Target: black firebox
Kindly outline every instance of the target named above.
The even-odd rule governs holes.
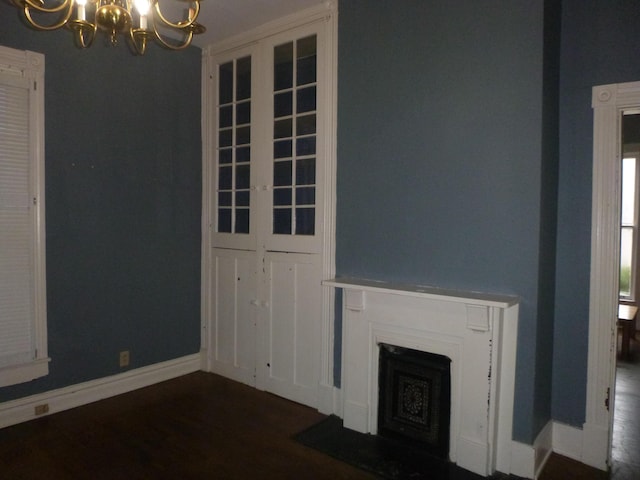
[[[422,444],[427,452],[444,459],[448,459],[449,446],[451,398],[451,388],[450,359],[444,356],[380,343],[379,375],[378,434],[409,442]]]

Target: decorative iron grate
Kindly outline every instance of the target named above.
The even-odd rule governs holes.
[[[450,384],[450,359],[444,356],[381,343],[379,362],[379,389],[378,434],[425,444],[430,453],[446,459],[449,452],[449,433],[451,403]]]

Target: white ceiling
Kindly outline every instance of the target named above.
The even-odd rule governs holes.
[[[194,36],[193,44],[203,47],[259,26],[270,21],[322,3],[325,0],[202,0],[198,21],[208,29],[204,34]]]

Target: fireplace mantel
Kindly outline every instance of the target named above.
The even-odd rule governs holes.
[[[451,462],[486,477],[496,471],[510,473],[518,315],[518,298],[506,295],[456,291],[415,285],[403,285],[348,278],[325,281],[324,285],[344,289],[343,308],[343,340],[342,363],[343,419],[345,427],[365,433],[376,434],[378,411],[378,372],[379,344],[384,343],[447,356],[451,361],[451,406],[449,455]]]

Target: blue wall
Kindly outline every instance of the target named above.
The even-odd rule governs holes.
[[[558,46],[558,1],[523,1],[349,0],[340,3],[337,243],[337,273],[341,275],[515,294],[522,298],[516,390],[515,439],[530,443],[549,418],[580,427],[584,421],[588,327],[592,138],[591,88],[595,85],[640,80],[640,10],[636,0],[562,0],[561,50]],[[26,385],[0,389],[0,401],[117,373],[117,351],[131,349],[133,368],[199,351],[201,147],[200,142],[200,51],[168,52],[152,47],[145,57],[132,57],[123,45],[115,49],[96,45],[84,52],[70,47],[70,32],[33,32],[21,26],[14,8],[0,1],[0,44],[46,53],[47,269],[51,375]]]
[[[591,226],[593,115],[591,107],[592,86],[640,80],[640,6],[636,0],[563,0],[560,99],[560,182],[558,208],[558,240],[553,378],[553,419],[581,428],[585,418],[586,375],[588,346],[589,285]]]
[[[336,268],[339,275],[518,295],[522,298],[517,371],[514,437],[529,443],[550,417],[553,304],[553,286],[539,293],[540,268],[553,278],[555,247],[555,203],[554,189],[543,191],[542,175],[554,182],[554,166],[542,157],[553,153],[553,136],[543,143],[543,122],[554,113],[543,115],[543,104],[553,105],[554,86],[543,87],[543,1],[380,1],[352,0],[340,3],[339,38],[337,225]],[[551,225],[550,237],[541,235],[541,225]],[[537,337],[541,326],[544,337]]]
[[[70,31],[36,32],[23,27],[15,8],[0,2],[0,45],[44,53],[46,57],[46,175],[47,297],[50,364],[50,375],[23,385],[0,389],[0,402],[121,372],[118,363],[118,351],[131,351],[131,369],[200,351],[200,226],[201,204],[200,49],[191,48],[177,54],[152,46],[144,57],[133,57],[124,44],[114,48],[102,45],[102,36],[88,51],[73,48]]]

